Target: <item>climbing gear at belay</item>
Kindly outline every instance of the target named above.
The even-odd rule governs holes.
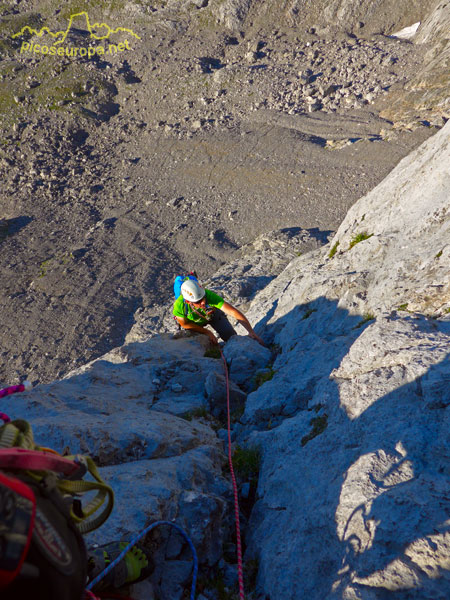
[[[103,578],[108,576],[108,574],[116,568],[116,567],[132,548],[152,530],[156,527],[166,525],[174,528],[181,534],[188,544],[191,550],[193,557],[193,570],[190,596],[190,600],[194,600],[198,570],[198,560],[195,548],[191,540],[181,527],[174,523],[169,521],[158,521],[151,524],[138,534],[105,569],[105,570],[92,580],[86,588],[88,592],[96,587]]]
[[[31,597],[37,600],[79,600],[83,592],[87,574],[87,553],[82,534],[97,528],[107,519],[112,509],[114,496],[112,489],[102,480],[91,457],[80,455],[65,457],[50,449],[38,446],[34,441],[32,429],[28,422],[23,420],[15,420],[0,426],[0,469],[4,476],[13,480],[17,488],[26,489],[29,497],[34,498],[35,510],[34,523],[29,519],[24,521],[27,525],[27,534],[31,534],[31,542],[20,570],[2,595],[2,600]],[[15,521],[5,519],[4,511],[0,516],[0,540],[3,544],[16,535],[17,530]],[[93,492],[95,496],[83,505],[79,497],[87,492]],[[81,480],[88,471],[95,481]],[[5,559],[0,555],[0,566]]]
[[[93,591],[97,592],[111,587],[118,588],[126,584],[141,581],[149,576],[153,570],[153,564],[149,555],[143,547],[136,545],[127,552],[125,556],[98,584]],[[113,542],[93,548],[88,550],[88,573],[89,579],[93,580],[113,562],[129,544],[128,540],[119,542]]]
[[[31,427],[27,421],[21,420],[15,420],[0,427],[0,469],[13,470],[15,476],[20,478],[21,474],[38,483],[45,481],[47,486],[57,488],[60,493],[73,498],[70,514],[71,518],[81,533],[85,534],[99,527],[104,523],[112,511],[114,500],[114,494],[112,488],[103,481],[93,460],[88,456],[79,455],[63,457],[53,450],[41,447],[35,444]],[[97,493],[84,507],[79,499],[74,497],[92,491]],[[87,471],[96,481],[89,481],[81,480],[83,476]],[[56,473],[67,475],[68,479],[57,478]]]
[[[106,544],[88,553],[82,535],[100,526],[108,517],[112,509],[114,497],[112,489],[102,480],[92,459],[87,456],[63,456],[51,449],[38,446],[34,441],[32,429],[28,422],[23,420],[10,421],[6,416],[6,422],[0,429],[0,593],[2,600],[16,600],[23,598],[38,600],[80,600],[83,596],[87,600],[99,600],[91,590],[111,588],[143,580],[153,572],[153,562],[145,549],[135,545],[156,526],[166,525],[174,528],[184,537],[193,554],[193,568],[190,600],[194,600],[198,568],[198,559],[193,543],[185,532],[173,522],[159,521],[153,523],[128,543],[123,541]],[[25,390],[26,386],[13,386],[0,391],[2,397]],[[86,492],[94,492],[94,497],[84,506],[78,498]],[[87,471],[97,481],[85,481],[81,478]],[[86,586],[88,577],[93,580]]]

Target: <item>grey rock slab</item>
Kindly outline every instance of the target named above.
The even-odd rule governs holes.
[[[338,367],[331,372],[330,377],[340,382],[341,392],[341,405],[351,419],[356,418],[368,409],[371,403],[377,398],[380,388],[384,394],[416,381],[424,380],[417,389],[419,396],[424,394],[424,385],[428,388],[427,375],[431,367],[442,363],[446,366],[450,340],[450,327],[417,315],[403,317],[392,315],[380,317],[372,324],[366,328],[352,345]],[[448,397],[445,386],[448,377],[444,377],[439,387],[434,388],[434,383],[430,386],[437,398],[443,402]]]
[[[446,125],[443,129],[400,162],[390,175],[370,193],[355,204],[338,230],[333,243],[339,242],[338,252],[350,268],[358,269],[363,264],[370,264],[372,285],[367,288],[367,301],[372,305],[386,310],[403,304],[408,299],[408,308],[432,314],[438,312],[449,299],[448,270],[445,263],[450,235],[448,192],[450,177],[448,166],[448,157],[450,150],[450,126]],[[350,244],[357,234],[372,235],[366,241],[358,243],[350,249]]]
[[[187,394],[180,395],[176,397],[172,394],[154,402],[152,406],[152,411],[158,411],[175,415],[181,417],[188,417],[197,411],[203,409],[208,409],[208,404],[203,396]]]
[[[192,424],[162,411],[181,414],[204,404],[204,379],[198,373],[205,368],[205,378],[212,360],[203,358],[204,348],[198,337],[182,341],[162,338],[153,339],[146,343],[127,345],[51,384],[38,386],[30,392],[18,396],[11,412],[11,418],[24,418],[32,422],[36,440],[40,444],[62,451],[68,445],[73,453],[89,453],[103,464],[140,459],[176,455],[205,442],[214,444],[215,434],[207,427],[200,424]],[[186,394],[172,391],[177,372],[181,381],[191,381],[192,390]],[[168,386],[167,392],[160,373],[165,376]],[[154,406],[158,399],[163,403],[154,411]]]

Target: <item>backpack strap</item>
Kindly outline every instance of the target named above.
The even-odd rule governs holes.
[[[97,481],[87,481],[79,479],[70,481],[64,480],[58,482],[58,489],[63,493],[68,493],[72,495],[82,494],[91,491],[96,491],[97,493],[92,500],[82,507],[82,516],[77,515],[71,507],[71,517],[76,522],[78,530],[83,535],[100,527],[107,519],[111,513],[114,505],[114,494],[112,488],[103,481],[99,474],[96,466],[93,460],[88,456],[83,457],[89,474]],[[106,504],[99,514],[98,512],[105,503],[106,499]]]
[[[80,458],[75,457],[75,460],[70,460],[64,457],[51,453],[40,451],[29,450],[15,447],[16,448],[4,448],[0,449],[0,469],[21,469],[38,471],[49,470],[61,473],[68,477],[72,477],[76,475],[83,476],[86,471],[85,466]]]

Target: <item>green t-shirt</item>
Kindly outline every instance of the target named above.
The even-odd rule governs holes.
[[[186,303],[187,310],[187,314],[185,314],[185,303],[182,295],[180,295],[175,302],[173,308],[173,316],[178,317],[185,318],[201,326],[205,325],[209,322],[206,318],[202,318],[197,313],[193,311],[190,305]],[[205,289],[206,306],[214,307],[220,309],[224,303],[224,299],[213,291]],[[195,311],[205,316],[205,311],[198,307],[195,307]]]

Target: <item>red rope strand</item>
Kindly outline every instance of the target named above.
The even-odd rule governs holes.
[[[227,400],[227,413],[228,435],[228,456],[234,494],[235,514],[237,549],[238,570],[239,592],[239,600],[244,600],[244,581],[243,576],[242,553],[240,527],[239,514],[238,491],[232,462],[231,437],[230,399],[228,370],[226,361],[221,349],[219,348],[224,364],[226,380]]]

